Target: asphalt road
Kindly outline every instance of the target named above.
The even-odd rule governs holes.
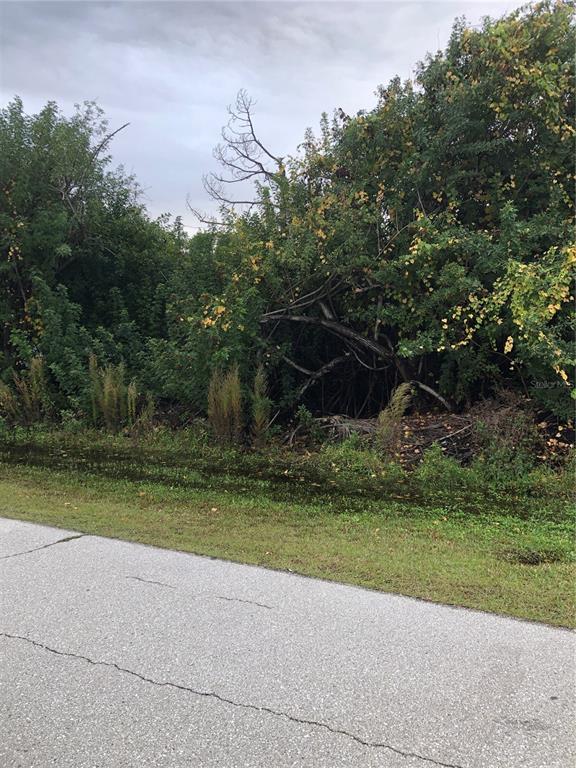
[[[319,768],[432,768],[437,765],[470,768],[569,768],[574,765],[574,633],[549,627],[206,558],[13,521],[0,519],[0,767],[5,768],[122,768],[126,767]]]

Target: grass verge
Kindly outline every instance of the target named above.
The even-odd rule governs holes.
[[[456,506],[405,498],[407,490],[400,484],[400,491],[348,495],[344,489],[319,488],[307,495],[298,477],[288,483],[262,473],[250,478],[226,473],[222,467],[215,475],[196,469],[203,463],[190,455],[151,452],[146,463],[145,451],[123,466],[108,449],[108,461],[95,462],[86,447],[85,461],[79,461],[82,448],[51,444],[49,460],[35,461],[31,453],[26,464],[9,446],[0,450],[0,515],[96,534],[270,567],[445,603],[501,613],[560,626],[575,626],[574,575],[571,526],[562,515],[555,521],[549,511],[541,517],[516,515],[490,506],[463,511]],[[118,438],[113,449],[121,454],[122,444]]]

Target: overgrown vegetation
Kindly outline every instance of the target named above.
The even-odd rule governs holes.
[[[148,425],[153,415],[154,403],[149,394],[140,405],[141,397],[134,379],[126,384],[126,376],[124,363],[108,364],[105,369],[99,368],[95,355],[91,354],[89,358],[89,375],[93,425],[105,427],[109,432],[117,432],[124,427],[131,429],[138,425]]]
[[[13,387],[0,381],[0,408],[12,421],[30,426],[47,418],[50,413],[50,401],[47,389],[44,361],[43,356],[33,356],[29,362],[29,367],[20,372],[12,371]]]
[[[421,61],[413,80],[378,87],[376,106],[353,115],[322,116],[319,137],[308,129],[296,155],[281,158],[259,140],[250,96],[240,91],[215,154],[223,168],[207,179],[207,192],[222,205],[218,222],[200,215],[205,230],[189,238],[178,219],[149,219],[134,179],[112,168],[108,151],[114,135],[97,105],[88,102],[66,117],[52,101],[32,116],[17,97],[0,114],[0,451],[7,466],[22,461],[59,468],[76,497],[83,480],[110,482],[111,510],[124,498],[119,482],[156,484],[172,505],[172,489],[183,489],[174,506],[179,521],[187,504],[204,502],[216,476],[220,502],[233,493],[241,510],[273,510],[274,521],[262,536],[274,566],[295,562],[272,539],[308,533],[307,514],[337,537],[342,533],[330,512],[386,533],[402,552],[404,538],[416,535],[430,580],[437,545],[444,547],[445,575],[428,591],[419,580],[408,585],[400,574],[372,577],[347,538],[355,565],[337,551],[320,567],[301,557],[303,572],[339,576],[354,581],[564,623],[567,612],[550,593],[554,578],[563,578],[571,561],[570,444],[573,435],[574,301],[574,21],[572,1],[536,3],[474,29],[456,21],[447,49]],[[199,542],[190,534],[189,549],[268,562],[245,544]],[[487,576],[487,568],[533,592],[530,609],[508,591],[500,602],[485,590],[507,589]],[[80,519],[88,529],[141,536],[98,509],[98,522]],[[252,205],[236,205],[231,196],[237,180],[256,181]],[[143,538],[162,544],[178,542],[174,531],[165,537],[156,531]],[[19,471],[23,482],[48,476],[39,468]],[[280,499],[293,516],[279,524],[276,503]],[[405,531],[398,529],[396,515],[415,517]],[[536,598],[538,588],[552,601],[549,612]],[[114,448],[114,460],[99,455],[96,447]],[[459,550],[451,577],[447,552]],[[467,556],[483,561],[475,575]],[[75,516],[62,514],[61,524],[75,524]],[[53,522],[52,512],[34,517]],[[458,586],[458,572],[471,575]]]
[[[386,408],[392,392],[402,383],[413,385],[417,408],[462,409],[500,389],[527,394],[562,421],[571,417],[574,320],[571,280],[575,259],[573,157],[574,121],[573,18],[571,2],[543,2],[473,28],[458,20],[446,50],[424,59],[413,81],[396,80],[379,88],[377,106],[353,116],[322,117],[319,137],[307,131],[299,154],[281,158],[260,145],[250,98],[240,93],[217,154],[224,168],[208,180],[208,192],[224,206],[219,221],[189,239],[178,221],[149,220],[133,179],[110,168],[109,148],[114,136],[96,105],[86,104],[68,118],[52,103],[31,117],[17,98],[0,115],[0,247],[2,258],[0,377],[17,395],[13,374],[26,375],[34,358],[42,356],[53,417],[93,421],[87,367],[92,353],[103,367],[124,365],[127,381],[134,379],[164,407],[194,414],[207,413],[210,377],[237,364],[245,399],[262,362],[279,425],[292,417],[301,403],[313,414],[341,413],[353,417],[375,416]],[[238,177],[258,181],[249,211],[229,201]],[[3,411],[12,419],[10,398],[4,389]],[[245,440],[253,429],[244,410]],[[45,410],[24,418],[47,418]]]

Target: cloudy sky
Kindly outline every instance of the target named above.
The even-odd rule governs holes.
[[[211,153],[226,117],[226,107],[242,87],[256,100],[255,119],[264,141],[280,155],[294,152],[307,126],[316,127],[321,113],[339,107],[349,114],[375,104],[374,90],[395,75],[410,77],[417,61],[446,44],[454,17],[464,15],[474,25],[485,15],[499,16],[523,4],[512,0],[381,2],[91,2],[26,2],[0,2],[0,101],[4,106],[16,93],[22,97],[27,111],[35,112],[48,100],[55,100],[68,113],[78,101],[95,100],[104,108],[113,128],[130,121],[130,127],[118,135],[113,144],[114,160],[136,175],[145,191],[145,202],[153,216],[165,212],[181,215],[190,228],[198,224],[186,208],[187,195],[196,208],[212,210],[201,183],[202,174],[216,168]]]

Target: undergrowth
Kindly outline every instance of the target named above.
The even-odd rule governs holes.
[[[248,489],[251,483],[266,482],[273,497],[305,500],[317,497],[325,498],[336,509],[344,504],[361,505],[366,500],[402,499],[426,507],[441,507],[453,513],[478,515],[507,513],[523,519],[534,518],[572,525],[573,519],[573,461],[557,469],[540,465],[522,467],[517,456],[507,464],[482,457],[465,467],[445,455],[439,445],[431,446],[415,469],[408,470],[374,450],[366,449],[354,438],[336,444],[326,443],[317,451],[296,452],[271,443],[264,451],[242,450],[228,444],[214,444],[210,431],[201,426],[176,432],[161,428],[147,432],[145,436],[102,433],[98,431],[66,432],[35,428],[7,430],[0,441],[0,459],[6,462],[71,468],[113,477],[152,478],[178,484],[191,482],[190,477],[217,478],[221,484]]]

